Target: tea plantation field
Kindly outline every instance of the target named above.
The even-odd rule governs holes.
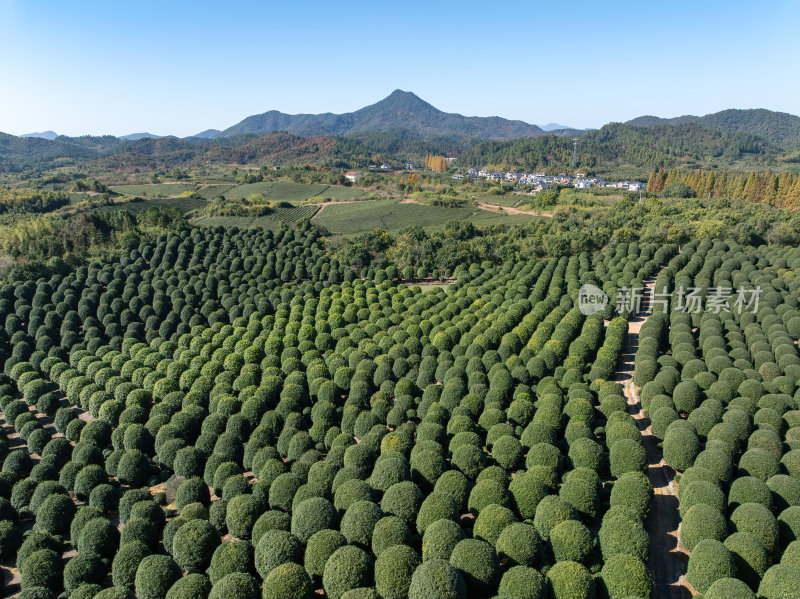
[[[409,226],[418,225],[432,231],[443,229],[446,222],[456,220],[468,220],[476,225],[483,226],[493,224],[519,224],[530,222],[532,215],[510,215],[485,210],[472,206],[453,207],[431,206],[415,203],[406,203],[398,199],[381,199],[358,202],[327,205],[314,219],[315,223],[325,227],[332,232],[347,235],[354,235],[380,228],[390,232],[395,232]]]
[[[309,205],[291,205],[274,207],[269,214],[259,217],[201,217],[196,219],[198,223],[210,226],[260,227],[269,230],[277,231],[280,227],[282,222],[289,225],[300,219],[313,217],[319,209],[319,206]]]
[[[224,194],[235,186],[228,184],[199,185],[194,183],[157,183],[155,184],[126,185],[112,186],[111,190],[117,193],[125,195],[140,196],[148,198],[168,198],[180,196],[181,194],[194,192],[204,199],[208,200],[218,195]]]

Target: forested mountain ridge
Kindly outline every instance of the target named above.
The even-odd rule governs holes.
[[[653,115],[644,115],[625,122],[622,124],[639,127],[650,127],[658,125],[677,125],[697,121],[699,117],[692,115],[686,115],[670,118],[664,118]]]
[[[577,165],[579,169],[601,170],[617,164],[626,164],[636,167],[654,167],[677,166],[717,159],[731,162],[745,158],[779,153],[778,147],[755,135],[742,132],[730,133],[707,128],[695,123],[641,127],[612,122],[598,130],[588,131],[578,139]],[[523,139],[504,142],[490,141],[479,142],[460,155],[458,161],[461,166],[496,165],[503,168],[532,171],[554,168],[566,169],[571,167],[573,151],[572,138],[547,136],[533,139]]]
[[[67,157],[71,158],[88,157],[95,155],[93,151],[76,144],[63,141],[58,138],[51,140],[38,137],[20,137],[0,132],[0,158],[10,161],[31,162],[50,160],[59,157]]]
[[[0,133],[0,172],[18,171],[26,167],[48,168],[57,164],[93,162],[100,167],[117,169],[138,168],[170,168],[191,166],[202,162],[240,164],[262,163],[267,162],[277,165],[304,162],[327,166],[346,168],[364,165],[376,155],[389,157],[398,162],[405,157],[420,157],[429,152],[440,154],[456,155],[474,144],[472,140],[454,136],[433,137],[428,139],[415,139],[396,132],[367,132],[344,137],[316,136],[302,137],[282,132],[277,132],[267,135],[245,134],[212,140],[207,138],[143,138],[131,141],[122,140],[111,136],[70,138],[61,137],[54,141],[38,138],[22,138]]]
[[[535,125],[494,117],[470,117],[442,112],[412,93],[397,90],[382,101],[347,114],[293,115],[272,111],[247,118],[222,132],[213,128],[184,139],[137,134],[120,138],[109,135],[70,137],[61,135],[51,139],[0,134],[0,172],[91,162],[97,162],[100,167],[123,168],[187,167],[203,162],[286,164],[299,161],[337,168],[362,168],[376,156],[400,166],[405,159],[417,160],[429,153],[459,158],[460,166],[491,166],[511,170],[566,170],[572,168],[573,136],[579,136],[577,168],[600,174],[616,169],[615,174],[633,178],[646,176],[652,168],[726,168],[732,170],[757,170],[800,162],[800,117],[762,109],[726,110],[701,117],[688,115],[667,119],[646,115],[624,123],[612,123],[595,130],[557,130],[546,132]]]
[[[188,167],[202,163],[251,164],[276,164],[307,163],[335,168],[362,168],[377,155],[400,166],[408,159],[419,159],[429,153],[458,157],[457,165],[529,171],[547,170],[561,172],[571,169],[573,148],[572,136],[552,135],[503,141],[444,136],[421,139],[408,136],[401,132],[366,132],[345,136],[299,136],[280,131],[269,135],[244,134],[211,140],[196,138],[144,138],[129,142],[109,136],[72,138],[60,137],[53,141],[37,138],[20,138],[0,133],[0,171],[13,171],[28,167],[45,168],[68,163],[95,163],[99,168],[140,169]],[[621,166],[633,169],[628,177],[646,177],[652,168],[698,167],[714,163],[729,168],[766,168],[766,161],[789,160],[779,147],[751,134],[722,132],[692,123],[641,128],[616,123],[582,134],[579,139],[577,168],[601,174]]]
[[[772,143],[785,149],[795,149],[800,147],[800,117],[791,114],[763,109],[729,109],[706,115],[702,117],[687,115],[671,118],[662,118],[649,115],[638,117],[623,124],[638,127],[650,127],[658,125],[682,125],[688,123],[694,123],[703,127],[731,133],[741,132],[757,135]]]

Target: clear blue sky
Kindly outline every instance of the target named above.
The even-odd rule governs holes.
[[[208,128],[225,128],[252,114],[274,109],[286,112],[347,112],[379,100],[396,88],[412,91],[442,110],[477,116],[495,115],[541,124],[553,121],[577,127],[593,127],[642,115],[705,114],[727,108],[765,108],[800,114],[800,4],[797,0],[753,1],[675,1],[447,2],[306,2],[145,0],[129,1],[0,0],[0,130],[17,134],[50,129],[67,135],[141,132],[187,136]]]

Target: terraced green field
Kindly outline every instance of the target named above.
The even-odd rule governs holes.
[[[224,195],[230,199],[238,199],[245,198],[253,194],[260,194],[269,200],[275,200],[299,202],[312,199],[329,199],[337,201],[346,201],[366,197],[367,193],[364,189],[337,185],[313,184],[286,182],[262,182],[258,183],[240,185],[226,191]]]
[[[266,216],[256,218],[248,217],[205,217],[196,219],[196,222],[203,225],[214,226],[261,227],[270,230],[279,230],[281,221],[291,224],[302,218],[312,218],[319,209],[317,206],[294,206],[290,208],[276,208],[273,213]]]
[[[112,191],[125,195],[139,196],[149,198],[168,198],[178,196],[187,191],[196,191],[202,197],[206,199],[210,199],[231,189],[234,186],[228,184],[200,185],[193,183],[161,183],[157,184],[125,185],[111,186]]]
[[[532,217],[527,215],[509,215],[483,210],[473,206],[453,208],[428,206],[420,204],[404,203],[396,199],[389,199],[343,204],[334,204],[327,206],[314,218],[314,222],[325,227],[332,232],[347,235],[353,235],[379,228],[392,232],[414,225],[422,226],[427,230],[440,230],[449,221],[466,219],[478,225],[503,224],[518,224],[529,222]]]
[[[254,194],[260,194],[269,200],[300,202],[318,197],[320,200],[349,201],[369,196],[367,192],[361,188],[336,185],[298,183],[288,182],[261,182],[257,183],[237,185],[225,184],[167,183],[111,186],[112,191],[122,195],[135,196],[146,198],[174,198],[185,192],[195,191],[203,198],[209,200],[218,195],[223,195],[230,199],[242,199]],[[74,194],[73,204],[86,198],[85,194]]]
[[[327,187],[324,191],[318,194],[314,197],[319,199],[329,198],[335,201],[348,201],[366,197],[369,195],[364,189],[356,187],[351,187],[336,185],[332,185]]]
[[[146,199],[142,201],[136,201],[120,202],[113,205],[100,207],[96,210],[105,211],[109,211],[126,209],[134,213],[142,211],[152,207],[165,208],[176,208],[185,213],[203,207],[208,201],[201,198],[157,198],[155,199]]]
[[[514,207],[522,201],[526,199],[523,195],[510,193],[505,195],[489,195],[489,194],[477,196],[474,199],[479,202],[483,202],[488,204],[507,207]]]
[[[309,184],[286,182],[259,182],[261,183],[245,184],[241,185],[229,190],[224,194],[227,199],[239,199],[246,198],[253,194],[260,194],[269,200],[293,201],[297,202],[306,200],[319,194],[326,190],[331,186],[320,184]]]

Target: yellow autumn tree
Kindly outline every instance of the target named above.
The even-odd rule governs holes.
[[[438,155],[429,154],[426,155],[426,159],[425,164],[428,169],[443,172],[447,172],[447,162],[446,157]]]

